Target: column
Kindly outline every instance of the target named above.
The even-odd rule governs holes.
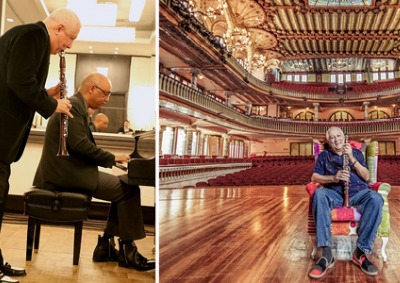
[[[179,128],[177,127],[174,128],[173,142],[172,147],[172,152],[170,152],[174,155],[176,154],[177,150],[177,146],[178,134]]]
[[[252,104],[246,104],[246,114],[250,116],[252,113]]]
[[[192,129],[187,129],[186,132],[186,144],[184,154],[187,155],[191,155],[192,149],[193,136],[194,130]]]
[[[363,102],[364,108],[364,119],[367,120],[368,120],[368,107],[370,103],[371,102]]]
[[[223,140],[223,148],[222,157],[229,157],[229,136],[227,134],[223,134],[222,136]]]
[[[166,128],[166,126],[160,126],[159,131],[159,155],[162,156],[163,154],[162,150],[162,146],[163,134]]]
[[[313,103],[314,109],[314,121],[318,121],[318,115],[319,107],[319,103]]]
[[[249,149],[250,145],[249,141],[244,141],[243,144],[244,142],[243,147],[243,158],[248,158],[249,156]]]
[[[231,91],[227,91],[225,92],[226,98],[226,105],[229,107],[231,107],[231,97],[233,93]]]
[[[191,83],[193,87],[193,88],[197,88],[197,81],[199,76],[201,72],[201,70],[199,69],[191,69],[191,74],[192,76]]]
[[[199,136],[198,154],[199,155],[204,155],[204,143],[205,135],[202,133],[200,133]]]

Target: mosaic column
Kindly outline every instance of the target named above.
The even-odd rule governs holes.
[[[314,109],[314,121],[318,121],[318,115],[319,107],[319,103],[313,103]]]
[[[367,120],[368,120],[368,107],[370,103],[371,102],[363,102],[364,108],[364,119]]]
[[[192,129],[188,129],[187,131],[186,129],[186,145],[185,149],[184,154],[189,155],[191,155],[192,150],[193,138],[193,133],[196,131]]]
[[[166,126],[160,126],[159,131],[159,155],[163,155],[162,148],[162,146],[163,134],[166,129]]]
[[[199,76],[201,72],[199,69],[191,69],[191,74],[192,76],[191,83],[193,87],[193,88],[197,88],[197,81]]]
[[[225,135],[222,135],[223,141],[223,149],[222,156],[225,157],[229,157],[229,141],[230,143],[229,136],[227,134],[223,134]]]

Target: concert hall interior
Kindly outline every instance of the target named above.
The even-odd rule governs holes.
[[[107,114],[109,120],[107,128],[101,131],[92,133],[98,147],[117,155],[133,155],[132,160],[142,159],[151,161],[155,164],[155,133],[157,112],[156,63],[156,1],[108,0],[0,0],[1,35],[15,26],[42,21],[51,13],[59,8],[68,8],[74,11],[80,18],[82,25],[80,32],[71,49],[65,49],[67,97],[75,94],[84,76],[92,72],[102,73],[111,80],[112,86],[109,102],[94,112],[92,117],[99,113]],[[24,193],[31,188],[34,177],[42,152],[46,128],[48,121],[38,114],[34,118],[30,135],[21,159],[11,165],[10,187],[4,223],[1,230],[0,245],[5,260],[14,266],[26,268],[27,276],[11,276],[21,282],[155,282],[156,270],[143,272],[121,267],[115,262],[93,262],[92,256],[98,240],[98,235],[102,235],[110,206],[109,202],[93,198],[90,207],[88,220],[83,223],[83,233],[79,265],[72,265],[74,230],[69,226],[43,226],[41,230],[41,239],[39,252],[34,253],[31,261],[26,261],[25,254],[27,239],[27,217],[24,213]],[[142,210],[146,235],[144,239],[135,241],[141,254],[147,258],[155,258],[155,209],[155,178],[153,173],[152,181],[140,184]],[[51,55],[49,72],[46,83],[46,89],[55,85],[60,81],[59,55]],[[127,175],[131,179],[131,171],[122,170],[116,167],[110,168],[99,167],[100,171],[116,175]],[[128,119],[133,132],[124,134],[118,131]],[[147,165],[141,169],[154,173]],[[121,164],[129,168],[129,162]]]
[[[390,237],[386,247],[387,261],[380,252],[383,242],[377,237],[371,259],[379,269],[376,277],[368,276],[348,258],[357,237],[345,237],[336,241],[336,264],[320,282],[398,282],[400,277],[397,267],[399,242],[398,208],[400,179],[400,122],[399,22],[400,4],[398,0],[343,1],[211,0],[160,0],[159,7],[159,202],[159,275],[162,282],[310,282],[309,272],[314,263],[310,257],[314,240],[308,235],[309,199],[305,186],[310,183],[317,156],[324,150],[326,130],[334,125],[348,133],[350,142],[366,152],[371,176],[389,185],[391,190],[384,208],[390,216]]]

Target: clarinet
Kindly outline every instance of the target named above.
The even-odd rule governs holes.
[[[345,181],[344,184],[344,206],[346,207],[350,207],[349,198],[349,181]],[[343,170],[350,172],[349,159],[349,158],[348,154],[344,153],[343,166]],[[348,135],[349,134],[345,133],[345,144],[349,143],[348,142]]]
[[[68,118],[67,114],[63,113],[60,113],[60,128],[59,149],[57,155],[58,156],[69,156],[67,149],[66,141],[68,134]],[[66,84],[65,71],[66,67],[65,58],[65,52],[66,51],[62,50],[59,53],[60,61],[59,65],[60,69],[60,99],[66,98]]]

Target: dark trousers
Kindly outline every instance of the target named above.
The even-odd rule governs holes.
[[[99,172],[99,183],[97,188],[93,195],[93,197],[103,200],[110,201],[111,205],[109,211],[107,223],[104,232],[110,235],[119,236],[121,240],[136,240],[145,238],[145,234],[141,204],[140,189],[137,185],[129,185],[124,182],[117,176],[102,172]]]
[[[2,161],[0,161],[0,232],[2,226],[3,218],[6,207],[7,197],[8,199],[9,185],[9,179],[11,171],[10,168],[10,164],[7,164]]]

